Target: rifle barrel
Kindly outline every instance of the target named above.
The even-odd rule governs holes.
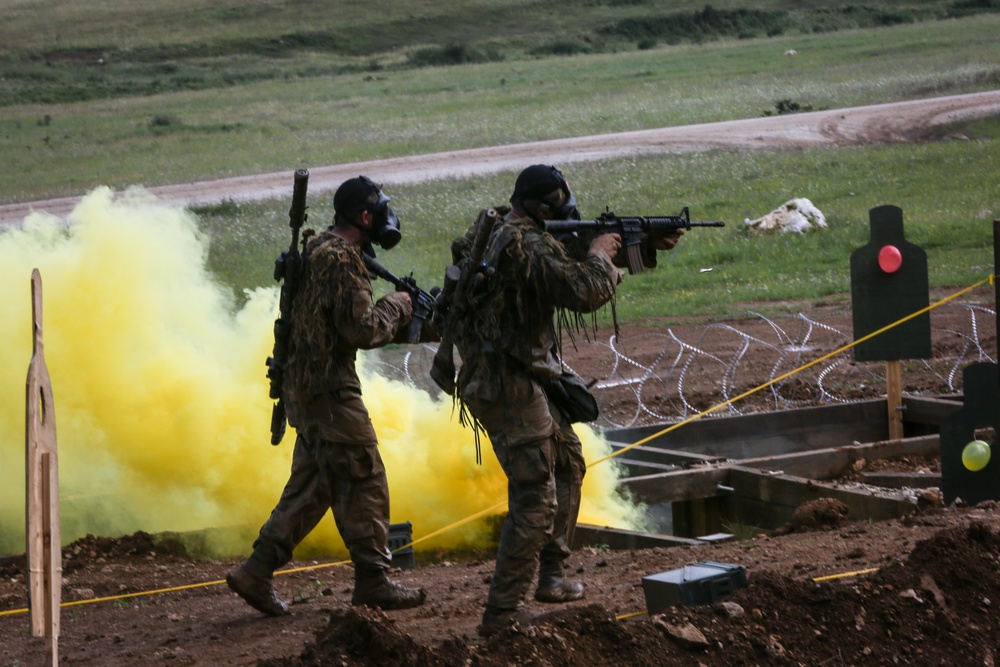
[[[592,220],[563,220],[545,221],[545,230],[551,233],[563,233],[584,230],[591,230],[606,233],[619,230],[626,226],[639,229],[643,231],[658,231],[682,228],[701,227],[724,227],[726,222],[718,221],[691,221],[679,216],[621,216],[612,218],[603,218]]]
[[[302,168],[295,171],[292,202],[289,213],[290,226],[295,231],[305,222],[306,199],[309,175],[309,170]]]

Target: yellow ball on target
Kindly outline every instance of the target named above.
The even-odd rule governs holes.
[[[969,470],[975,472],[981,471],[990,462],[991,450],[990,446],[987,442],[980,440],[973,440],[966,445],[962,452],[962,464]]]

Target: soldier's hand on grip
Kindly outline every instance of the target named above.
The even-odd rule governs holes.
[[[676,245],[680,237],[687,231],[683,228],[676,228],[678,229],[667,231],[653,231],[649,233],[649,243],[652,248],[659,251],[664,251],[672,249]]]
[[[619,234],[612,233],[598,235],[591,243],[588,253],[591,255],[604,255],[612,262],[617,255],[621,246],[621,238]]]

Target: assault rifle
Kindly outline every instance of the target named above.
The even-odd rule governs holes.
[[[280,443],[285,432],[287,419],[283,393],[283,378],[285,366],[288,360],[288,343],[291,332],[291,304],[301,279],[302,259],[299,250],[299,231],[307,220],[306,207],[306,197],[309,173],[305,168],[295,171],[292,203],[289,213],[289,224],[292,230],[292,239],[288,250],[282,252],[276,260],[273,274],[276,281],[283,281],[280,291],[279,308],[279,317],[274,324],[274,343],[272,355],[266,359],[268,377],[270,381],[269,397],[276,400],[272,410],[271,425],[271,444],[276,445]]]
[[[430,370],[430,376],[441,389],[450,395],[454,395],[456,370],[454,362],[454,327],[457,318],[461,317],[470,292],[475,288],[477,282],[483,279],[487,268],[483,262],[487,245],[499,216],[495,209],[491,208],[486,211],[482,220],[477,226],[468,263],[464,269],[454,265],[448,266],[445,273],[444,288],[439,297],[442,309],[447,308],[443,326],[440,328],[441,339]]]
[[[587,230],[600,234],[613,233],[619,234],[626,249],[629,273],[635,274],[643,271],[640,243],[643,232],[667,231],[697,227],[724,227],[725,223],[721,221],[705,222],[691,222],[688,208],[686,205],[677,216],[636,216],[630,217],[618,216],[608,210],[595,220],[557,220],[545,221],[545,230],[555,235]]]
[[[366,253],[362,253],[362,257],[366,266],[371,273],[393,284],[397,291],[403,291],[410,295],[413,311],[407,334],[407,343],[419,343],[424,324],[431,314],[434,300],[440,290],[436,287],[429,293],[419,288],[412,275],[405,277],[398,277]]]

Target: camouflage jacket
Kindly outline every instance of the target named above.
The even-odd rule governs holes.
[[[579,243],[559,242],[530,219],[512,217],[509,207],[496,207],[503,217],[496,225],[486,248],[485,258],[491,269],[488,276],[467,295],[467,304],[452,334],[463,363],[458,380],[459,397],[474,396],[486,402],[504,397],[504,387],[517,375],[527,375],[542,381],[559,376],[562,371],[560,331],[567,329],[571,332],[582,325],[581,314],[592,313],[612,300],[623,273],[603,256],[588,256],[586,247]],[[476,228],[474,224],[465,235],[455,240],[452,247],[453,261],[458,265],[469,253]],[[477,220],[477,225],[485,214],[484,210]]]
[[[373,303],[371,279],[361,257],[360,248],[328,229],[305,240],[303,275],[293,302],[288,362],[283,387],[287,404],[289,424],[327,440],[373,444],[377,441],[361,396],[361,386],[356,367],[357,350],[381,347],[404,335],[413,309],[402,293],[392,292]]]

